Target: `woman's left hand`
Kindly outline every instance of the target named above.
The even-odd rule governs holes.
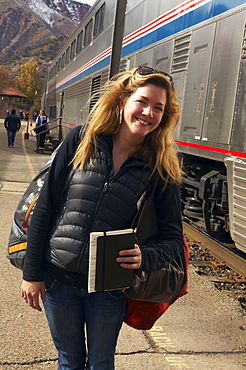
[[[116,261],[119,262],[121,267],[128,269],[137,269],[141,266],[142,260],[142,256],[141,251],[138,245],[136,243],[134,246],[134,249],[125,250],[121,250],[119,253],[120,257],[117,258]]]

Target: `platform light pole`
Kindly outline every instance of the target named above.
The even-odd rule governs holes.
[[[125,17],[126,10],[127,0],[117,0],[116,11],[115,13],[114,28],[112,44],[112,49],[110,65],[110,73],[109,77],[111,78],[112,77],[119,72],[120,60],[121,59],[122,43],[124,31]]]

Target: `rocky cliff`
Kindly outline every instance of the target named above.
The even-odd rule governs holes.
[[[66,40],[72,33],[81,21],[90,8],[89,5],[69,0],[0,0],[0,63],[7,67],[12,76],[18,75],[19,71],[19,65],[24,63],[32,57],[38,61],[42,75],[44,75],[48,64],[52,61]]]

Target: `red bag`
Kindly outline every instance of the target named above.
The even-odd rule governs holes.
[[[186,240],[185,236],[183,236],[184,242],[184,251],[186,262],[186,282],[185,284],[179,293],[171,302],[163,303],[148,302],[137,300],[132,300],[127,297],[128,304],[128,308],[125,320],[124,321],[126,324],[136,329],[143,330],[147,330],[151,329],[154,324],[170,306],[172,304],[180,297],[188,293],[188,271],[189,251],[189,247]]]

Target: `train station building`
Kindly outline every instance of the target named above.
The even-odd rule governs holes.
[[[17,115],[21,109],[23,112],[30,111],[31,104],[29,103],[28,102],[28,96],[23,93],[16,88],[17,87],[10,86],[4,88],[0,90],[0,118],[5,118],[8,110],[10,113],[12,109],[16,109]]]

